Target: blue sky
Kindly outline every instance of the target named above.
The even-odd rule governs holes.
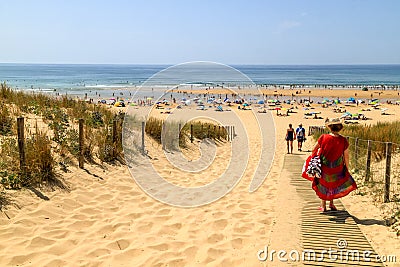
[[[33,1],[11,0],[0,0],[0,62],[47,63],[94,63],[171,64],[197,60],[215,61],[227,64],[400,64],[400,58],[400,0],[343,0],[327,1],[317,0],[237,1],[197,0],[175,1],[171,0],[127,1],[79,1],[39,0]]]

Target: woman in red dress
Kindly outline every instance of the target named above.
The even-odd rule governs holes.
[[[327,211],[326,206],[326,201],[329,201],[329,208],[334,211],[337,210],[333,203],[334,199],[340,198],[345,196],[358,187],[348,170],[349,166],[349,152],[348,150],[349,144],[346,138],[339,134],[340,130],[344,127],[339,119],[332,119],[326,121],[326,126],[330,129],[331,133],[321,135],[315,147],[314,147],[312,155],[307,159],[305,169],[303,172],[302,176],[307,179],[313,181],[312,187],[313,189],[321,200],[321,205],[320,210],[324,212]],[[315,155],[319,155],[321,163],[321,178],[310,177],[306,172],[310,158]]]

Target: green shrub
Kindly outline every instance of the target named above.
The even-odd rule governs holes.
[[[6,171],[2,171],[4,172],[0,172],[0,176],[1,180],[0,181],[3,186],[7,189],[20,189],[22,185],[20,177],[19,178],[18,174],[13,173],[9,173]]]
[[[12,132],[13,120],[6,104],[0,102],[0,135],[8,135],[12,134]]]

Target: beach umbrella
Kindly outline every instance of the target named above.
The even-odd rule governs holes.
[[[265,102],[262,100],[260,100],[256,103],[260,104],[264,104]]]
[[[154,98],[150,97],[147,97],[147,100],[152,100]]]
[[[245,107],[250,105],[248,103],[244,103],[243,106],[245,106]]]
[[[345,112],[340,118],[343,118],[348,117],[353,115],[349,112]]]

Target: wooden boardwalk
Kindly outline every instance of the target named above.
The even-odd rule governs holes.
[[[340,200],[335,200],[335,205],[339,211],[329,211],[325,213],[321,213],[318,209],[320,205],[320,201],[311,187],[311,182],[301,177],[301,169],[305,159],[299,155],[293,154],[285,156],[284,168],[291,172],[289,177],[291,184],[295,186],[297,192],[303,201],[301,229],[301,239],[304,256],[302,263],[307,266],[384,266],[379,260],[376,253],[350,214],[345,209]]]

